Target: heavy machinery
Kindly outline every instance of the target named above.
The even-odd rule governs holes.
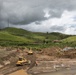
[[[16,64],[18,66],[26,65],[30,65],[31,63],[31,61],[26,59],[22,57],[20,57]]]
[[[33,51],[31,50],[29,50],[28,53],[28,55],[33,55]]]

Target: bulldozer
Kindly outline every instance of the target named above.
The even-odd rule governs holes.
[[[31,61],[26,59],[22,57],[20,57],[16,64],[16,66],[18,66],[29,65],[31,64]]]
[[[33,55],[33,51],[31,50],[29,50],[28,53],[28,55]]]

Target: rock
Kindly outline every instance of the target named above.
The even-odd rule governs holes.
[[[8,59],[7,61],[3,61],[4,63],[4,65],[6,65],[10,64],[10,61]]]
[[[4,66],[0,64],[0,68],[2,68]]]

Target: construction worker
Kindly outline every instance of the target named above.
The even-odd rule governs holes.
[[[38,61],[35,61],[35,65],[38,66]]]

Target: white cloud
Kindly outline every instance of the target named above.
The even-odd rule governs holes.
[[[37,26],[34,22],[28,25],[24,26],[21,27],[23,28],[31,31],[40,32],[59,32],[67,34],[76,34],[76,30],[75,32],[76,28],[75,24],[76,26],[76,21],[74,21],[73,17],[76,16],[76,11],[68,12],[70,11],[64,11],[61,17],[62,18],[51,18],[45,21],[41,22],[42,23],[38,25]]]
[[[45,10],[44,8],[44,13],[45,13],[44,17],[49,18],[51,16],[49,12],[51,10],[47,8]]]
[[[67,24],[65,25],[70,24],[74,24],[75,23],[76,24],[76,22],[74,22],[74,21],[72,17],[76,15],[76,12],[75,11],[73,12],[64,11],[61,17],[62,18],[55,18],[51,19],[53,25],[63,25]]]

